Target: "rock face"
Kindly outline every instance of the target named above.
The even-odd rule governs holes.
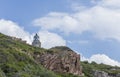
[[[108,73],[104,72],[105,71],[100,71],[96,70],[94,73],[94,77],[108,77]]]
[[[55,52],[52,52],[48,51],[47,53],[39,54],[36,53],[35,55],[35,59],[46,68],[55,72],[62,73],[71,73],[75,75],[79,75],[79,77],[82,73],[82,71],[80,65],[80,55],[76,53],[70,49],[66,47],[57,47],[50,49]]]
[[[97,70],[95,71],[94,72],[94,77],[120,77],[120,74],[113,74],[107,73],[103,71],[99,71]]]

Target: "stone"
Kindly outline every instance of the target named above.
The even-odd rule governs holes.
[[[120,73],[117,74],[107,73],[103,71],[101,71],[95,70],[94,73],[94,77],[120,77]]]
[[[94,73],[94,77],[108,77],[108,73],[104,72],[105,71],[100,71],[96,70]]]
[[[56,51],[53,53],[48,53],[50,52],[41,54],[35,54],[34,57],[36,60],[46,68],[55,72],[60,73],[71,73],[75,75],[80,75],[78,76],[82,75],[82,70],[80,64],[80,55],[76,53],[70,49],[66,49],[68,48],[64,49],[62,51],[62,49],[56,52]]]

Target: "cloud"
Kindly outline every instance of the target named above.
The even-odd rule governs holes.
[[[0,19],[0,32],[7,35],[12,36],[19,38],[23,39],[21,40],[26,40],[27,42],[27,43],[31,44],[32,43],[33,37],[35,33],[31,34],[28,32],[24,30],[25,29],[21,27],[16,23],[12,21],[3,19]],[[53,33],[46,31],[38,31],[38,33],[40,37],[40,39],[42,43],[42,47],[46,48],[50,48],[56,46],[63,46],[64,45],[65,47],[66,43],[66,42],[62,37],[55,33]]]
[[[16,23],[12,21],[3,19],[0,19],[0,32],[7,35],[12,36],[19,38],[22,38],[23,40],[27,40],[27,43],[31,43],[32,40],[29,38],[31,37],[29,33],[28,32],[23,29],[25,28],[22,28]]]
[[[82,24],[84,23],[79,23],[79,21],[75,15],[71,15],[66,13],[61,13],[53,12],[49,14],[45,17],[39,18],[40,19],[35,19],[33,23],[34,23],[35,26],[39,26],[42,28],[40,29],[49,30],[56,30],[56,29],[60,31],[60,32],[69,33],[71,32],[76,33],[81,32],[87,30],[88,30],[88,25],[85,25],[83,28]],[[83,22],[85,21],[83,20],[82,20]]]
[[[105,7],[113,9],[119,9],[120,7],[119,3],[120,5],[120,0],[100,0],[102,1],[98,2],[99,4]]]
[[[40,41],[42,41],[42,47],[49,48],[56,46],[65,46],[66,44],[66,42],[62,37],[55,33],[53,33],[46,31],[39,31],[38,34],[40,37]]]
[[[75,40],[73,41],[66,41],[70,44],[84,44],[82,45],[87,44],[90,42],[87,40]]]
[[[81,59],[83,60],[81,61],[89,61],[91,63],[93,61],[99,64],[101,64],[101,63],[113,66],[120,66],[120,62],[114,60],[107,56],[108,55],[102,54],[97,54],[93,55],[89,58],[85,58],[83,55]]]
[[[77,12],[71,13],[64,13],[56,12],[52,12],[45,16],[41,18],[35,19],[34,21],[34,25],[41,27],[41,29],[46,30],[59,30],[57,31],[62,32],[66,34],[66,33],[68,34],[75,33],[80,34],[86,31],[92,32],[93,33],[95,38],[104,39],[115,39],[119,41],[120,41],[120,21],[119,23],[120,17],[120,8],[118,4],[120,3],[120,0],[99,0],[101,1],[95,0],[90,0],[96,2],[96,5],[92,6],[93,7],[85,8],[83,11],[83,9],[79,11],[79,9]],[[86,6],[80,6],[81,8]]]

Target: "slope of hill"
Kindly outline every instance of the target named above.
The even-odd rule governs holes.
[[[86,62],[82,62],[78,61],[79,59],[79,55],[75,53],[70,48],[66,47],[55,47],[48,50],[46,49],[34,47],[25,43],[25,41],[23,41],[20,39],[14,37],[10,37],[2,34],[0,32],[0,77],[79,77],[81,76],[73,75],[74,74],[78,73],[76,72],[81,72],[81,71],[79,63],[82,65],[82,69],[84,74],[84,77],[94,77],[93,74],[95,70],[104,71],[109,74],[114,75],[118,74],[120,73],[120,69],[119,67],[115,67],[102,64],[97,64],[94,62],[90,63]],[[49,61],[54,61],[50,63],[52,64],[51,65],[47,65]],[[56,66],[56,63],[59,63],[60,65],[60,67]],[[54,68],[53,66],[55,66],[59,68],[59,69]],[[61,70],[61,73],[55,71],[58,71]],[[45,58],[43,57],[47,54],[48,54]],[[54,56],[58,55],[55,58]],[[43,58],[45,59],[40,59]],[[53,60],[53,56],[54,58]],[[42,61],[39,61],[40,60]],[[50,71],[51,70],[53,71]]]
[[[46,50],[41,48],[41,49],[36,48],[26,44],[19,39],[16,38],[16,39],[12,37],[6,36],[2,34],[0,34],[0,77],[48,77],[46,76],[51,77],[60,77],[58,76],[52,72],[47,70],[41,66],[41,65],[36,62],[35,61],[30,55],[31,54],[36,51],[38,50],[42,52],[46,51]]]
[[[82,65],[83,69],[82,69],[84,74],[85,74],[85,77],[96,77],[96,76],[94,76],[95,71],[99,71],[102,74],[103,73],[103,74],[107,74],[107,76],[105,76],[105,77],[120,77],[119,73],[120,74],[120,67],[117,67],[117,66],[110,66],[110,65],[105,65],[105,64],[97,64],[98,63],[92,62],[92,63],[88,63],[88,61],[81,62],[81,65]],[[102,77],[104,77],[103,75]],[[101,77],[101,76],[100,77]]]
[[[0,33],[0,77],[79,77],[72,74],[66,73],[55,73],[49,70],[48,70],[41,65],[36,59],[35,61],[35,54],[37,53],[41,54],[48,53],[55,53],[58,51],[51,49],[49,50],[41,48],[34,47],[25,43],[25,41],[21,41],[23,40],[17,38],[4,35]]]

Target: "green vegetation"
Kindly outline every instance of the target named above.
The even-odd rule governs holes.
[[[120,67],[115,66],[115,67],[103,64],[98,64],[94,62],[90,63],[87,62],[89,61],[83,61],[85,62],[81,62],[81,64],[83,68],[83,72],[85,75],[85,77],[93,77],[93,71],[97,70],[102,71],[104,71],[111,74],[116,74],[120,73]]]
[[[57,52],[67,50],[73,51],[71,49],[65,46],[57,46],[50,49],[53,51],[59,51]]]
[[[23,41],[22,43],[20,39],[16,40],[13,40],[12,37],[6,36],[2,34],[0,34],[0,77],[59,77],[59,76],[50,71],[47,70],[41,66],[41,65],[34,61],[34,59],[28,54],[34,54],[32,53],[36,52],[43,53],[48,51],[46,49],[33,47],[24,43]]]
[[[51,50],[49,50],[41,48],[34,47],[30,45],[27,44],[19,39],[7,36],[4,35],[0,33],[0,77],[77,77],[71,74],[67,74],[65,75],[61,74],[57,74],[42,67],[42,65],[38,64],[34,59],[32,55],[36,53],[43,53],[47,52],[51,53],[55,51]]]
[[[43,67],[38,63],[34,60],[33,56],[30,56],[37,53],[47,53],[45,52],[51,53],[55,53],[57,51],[61,51],[66,49],[70,49],[66,47],[60,47],[62,48],[58,47],[52,48],[49,50],[41,48],[34,47],[30,45],[27,44],[19,39],[14,38],[12,37],[6,36],[0,33],[0,77],[78,77],[80,76],[76,76],[72,74],[58,74],[48,70]],[[114,67],[102,64],[96,64],[95,62],[89,63],[86,61],[85,62],[81,62],[81,64],[83,67],[83,72],[85,75],[85,77],[93,77],[92,75],[92,71],[95,70],[102,70],[109,73],[118,73],[120,72],[120,68],[118,67]],[[116,70],[110,70],[112,69],[118,69]]]

